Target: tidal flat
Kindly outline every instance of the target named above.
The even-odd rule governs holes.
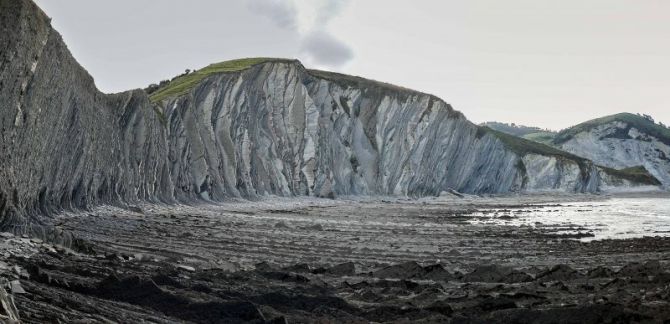
[[[0,257],[7,281],[19,286],[13,300],[23,323],[59,322],[64,323],[118,322],[193,323],[269,322],[278,323],[347,322],[501,323],[520,322],[598,323],[603,322],[662,322],[670,317],[670,236],[669,195],[658,193],[622,196],[537,194],[526,196],[480,197],[471,196],[412,199],[384,198],[341,198],[334,200],[308,198],[269,198],[254,202],[240,201],[194,206],[141,205],[130,208],[102,206],[83,213],[62,213],[51,224],[80,238],[75,245],[66,247],[4,233]]]

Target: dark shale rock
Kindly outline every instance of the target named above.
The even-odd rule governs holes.
[[[583,277],[583,275],[576,270],[567,265],[563,264],[558,265],[554,266],[550,269],[543,272],[537,275],[536,279],[542,281],[560,281],[571,280]]]
[[[507,267],[495,265],[482,265],[476,267],[473,271],[464,275],[462,279],[464,281],[480,282],[499,283],[503,283],[525,282],[532,281],[533,277],[523,272]]]

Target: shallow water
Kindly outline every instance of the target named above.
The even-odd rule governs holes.
[[[555,229],[558,234],[593,233],[594,237],[587,237],[580,239],[586,241],[606,239],[618,239],[635,238],[647,236],[670,236],[670,198],[613,198],[603,201],[574,202],[548,205],[529,205],[517,208],[501,209],[484,209],[479,212],[473,213],[474,218],[471,223],[478,223],[549,228]]]

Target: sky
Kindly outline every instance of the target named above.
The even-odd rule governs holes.
[[[670,0],[564,0],[560,1],[528,0],[414,0],[410,1],[364,0],[35,0],[50,17],[75,57],[94,77],[99,88],[107,93],[139,88],[212,63],[243,57],[276,57],[297,58],[307,67],[336,71],[400,85],[439,96],[474,122],[499,121],[559,130],[589,119],[621,112],[645,113],[666,124],[670,122]]]

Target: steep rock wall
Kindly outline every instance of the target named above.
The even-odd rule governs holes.
[[[0,49],[0,126],[0,141],[2,152],[0,159],[0,227],[20,226],[39,221],[39,216],[61,209],[85,208],[95,204],[143,199],[156,199],[165,191],[157,175],[166,163],[165,157],[167,149],[163,128],[155,114],[145,93],[140,90],[114,95],[104,95],[98,92],[90,75],[73,59],[58,33],[51,28],[48,18],[30,1],[1,0],[0,5]]]
[[[240,73],[222,74],[208,78],[189,94],[164,103],[164,113],[168,121],[170,147],[183,159],[177,164],[190,168],[190,180],[194,185],[192,189],[204,198],[218,199],[228,196],[251,197],[269,195],[402,195],[417,196],[435,194],[446,188],[469,192],[507,192],[521,187],[517,166],[518,157],[493,136],[478,137],[477,128],[443,102],[429,95],[407,91],[389,90],[373,85],[361,88],[343,87],[335,82],[314,77],[298,63],[264,63]]]
[[[541,157],[532,163],[495,136],[470,123],[464,116],[434,96],[358,78],[307,70],[298,62],[267,62],[239,72],[216,74],[205,79],[187,94],[152,105],[143,89],[105,96],[96,89],[92,78],[71,56],[58,33],[51,28],[48,18],[30,0],[0,0],[0,97],[0,148],[0,227],[20,231],[45,221],[45,216],[64,209],[82,209],[104,203],[132,204],[138,201],[162,202],[223,201],[231,196],[252,199],[268,195],[290,196],[307,195],[330,197],[338,195],[400,195],[413,196],[436,195],[448,189],[471,193],[499,193],[528,190],[550,189],[586,192],[598,191],[600,174],[592,167],[564,167],[571,162],[541,164]]]
[[[526,189],[530,191],[542,191],[557,190],[569,192],[597,192],[601,184],[601,174],[596,166],[592,164],[582,165],[577,161],[549,156],[534,154],[527,154],[522,160],[526,171],[527,177]]]

